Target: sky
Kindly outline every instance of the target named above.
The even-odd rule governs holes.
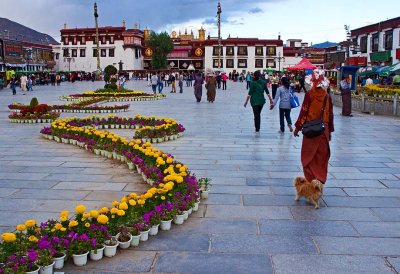
[[[350,29],[354,29],[389,19],[399,16],[400,0],[387,0],[383,2],[375,0],[265,0],[221,0],[221,35],[223,39],[229,37],[272,39],[277,39],[279,32],[284,42],[288,39],[301,39],[305,42],[316,44],[327,41],[338,42],[346,39],[345,25],[349,25]],[[174,30],[183,32],[193,30],[194,34],[198,35],[197,30],[202,27],[213,37],[217,37],[217,8],[218,0],[97,0],[99,19],[99,26],[121,26],[124,19],[128,28],[132,28],[136,22],[142,29],[146,27],[157,32],[166,31],[170,33]],[[94,27],[93,6],[95,0],[16,0],[12,1],[0,0],[0,17],[4,17],[49,35],[60,41],[60,30],[65,22],[69,28],[82,27]]]

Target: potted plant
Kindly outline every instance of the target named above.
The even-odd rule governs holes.
[[[37,254],[37,258],[36,263],[40,268],[40,274],[52,274],[53,272],[53,268],[55,263],[52,255],[55,251],[50,249],[51,247],[50,243],[47,239],[41,240],[45,237],[43,237],[39,240],[38,244],[39,250],[38,248]]]
[[[103,257],[105,247],[104,244],[107,233],[107,227],[103,225],[99,224],[92,223],[89,229],[88,234],[91,240],[92,245],[92,249],[90,251],[90,259],[96,261],[101,260]]]
[[[37,259],[37,255],[36,251],[32,249],[32,252],[27,252],[28,256],[22,256],[15,254],[10,255],[0,266],[1,273],[22,273],[35,274],[39,273],[40,268],[34,263]]]
[[[116,255],[117,248],[119,244],[119,243],[116,238],[116,236],[110,236],[108,234],[104,243],[105,247],[104,252],[104,256],[108,257],[112,257]]]
[[[127,249],[130,245],[131,239],[132,241],[132,236],[129,229],[125,226],[121,226],[117,235],[117,240],[119,243],[119,247],[122,249]]]
[[[166,230],[170,230],[172,221],[174,217],[175,213],[174,207],[172,203],[171,202],[167,202],[165,203],[160,205],[161,207],[162,213],[162,217],[160,227],[160,229],[166,231]]]
[[[211,179],[206,177],[201,177],[203,178],[199,178],[197,182],[199,186],[201,194],[201,198],[204,199],[208,198],[208,194],[211,186]]]
[[[140,241],[140,237],[141,235],[140,233],[143,227],[141,223],[134,223],[130,228],[130,232],[132,236],[131,245],[132,246],[138,246]]]
[[[67,238],[70,241],[68,249],[68,254],[73,256],[73,260],[75,265],[80,266],[86,265],[89,252],[93,247],[91,242],[87,234],[78,234],[77,232],[71,231],[72,232],[68,233]]]

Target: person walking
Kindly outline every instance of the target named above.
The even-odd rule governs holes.
[[[354,116],[351,113],[352,106],[351,99],[351,86],[350,77],[348,74],[343,77],[342,81],[340,81],[340,88],[342,100],[342,116],[346,116],[350,117]]]
[[[289,80],[285,77],[281,77],[281,84],[282,84],[277,90],[275,98],[273,100],[274,103],[273,106],[277,105],[277,104],[279,100],[279,109],[280,125],[280,129],[279,133],[284,133],[285,129],[284,119],[286,118],[286,120],[290,132],[293,132],[292,123],[290,113],[291,115],[291,108],[290,99],[291,95],[290,88],[290,84]]]
[[[27,82],[28,80],[26,75],[24,74],[23,74],[20,79],[20,83],[23,94],[24,95],[26,95],[27,86]]]
[[[150,81],[152,88],[153,93],[156,94],[156,91],[158,82],[158,78],[156,74],[157,73],[153,73],[150,79]]]
[[[303,89],[306,94],[307,91],[305,87],[305,82],[304,75],[299,75],[299,80],[298,78],[299,82],[299,87],[300,85],[299,90],[300,93]]]
[[[259,71],[254,72],[254,77],[253,81],[251,81],[249,90],[248,95],[244,104],[245,109],[249,100],[253,110],[255,127],[255,133],[259,133],[260,129],[261,117],[261,112],[266,101],[264,96],[264,92],[266,93],[269,99],[270,103],[270,108],[273,108],[273,101],[271,97],[267,88],[265,80],[260,79],[261,74]]]
[[[272,76],[270,78],[271,85],[272,91],[272,98],[275,98],[276,92],[278,87],[279,81],[279,77],[275,71]]]
[[[249,89],[250,88],[251,78],[250,72],[247,72],[246,79],[246,89]]]
[[[164,85],[164,79],[163,81],[164,75],[162,73],[158,73],[158,79],[157,77],[158,81],[157,79],[158,91],[159,93],[163,93],[162,92]]]
[[[202,93],[202,86],[204,82],[204,80],[201,72],[199,70],[196,75],[195,73],[194,80],[194,94],[197,102],[199,103],[201,101]]]
[[[214,76],[214,74],[210,74],[208,77],[207,81],[205,86],[207,90],[207,101],[213,103],[215,99],[216,93],[217,81]]]
[[[310,181],[317,180],[323,184],[327,181],[328,163],[330,156],[330,149],[331,133],[334,132],[334,121],[332,99],[324,88],[329,87],[329,81],[324,75],[324,71],[319,69],[315,69],[312,75],[307,76],[306,82],[311,85],[311,89],[306,93],[304,99],[299,116],[295,125],[294,136],[298,137],[300,131],[303,127],[305,123],[322,117],[325,128],[324,132],[320,135],[315,137],[308,137],[304,135],[303,136],[301,151],[301,159],[305,180]]]
[[[18,82],[15,76],[15,73],[10,80],[10,87],[12,90],[12,94],[15,95],[16,95],[16,90],[17,82]]]
[[[221,74],[219,71],[216,76],[216,80],[218,89],[222,88],[221,87],[221,81],[222,79]]]
[[[170,76],[171,86],[172,89],[170,93],[176,93],[176,91],[175,82],[176,78],[174,73],[173,72]]]
[[[183,93],[183,79],[184,81],[183,76],[183,74],[180,74],[178,77],[178,81],[179,91],[180,89],[179,93]]]
[[[221,77],[222,79],[222,90],[226,90],[227,85],[227,81],[228,77],[226,73],[223,73]]]

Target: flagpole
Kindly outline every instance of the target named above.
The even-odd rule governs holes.
[[[98,21],[97,4],[95,1],[94,6],[94,15],[95,19],[96,33],[96,39],[97,57],[97,70],[100,71],[100,58],[99,41],[99,36]]]
[[[218,9],[217,13],[218,17],[218,68],[220,71],[221,63],[221,44],[221,22],[220,17],[222,12],[220,2],[220,0],[218,0]]]

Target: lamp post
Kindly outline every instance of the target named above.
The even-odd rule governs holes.
[[[278,52],[278,56],[276,57],[274,57],[274,61],[275,61],[277,60],[279,65],[278,66],[279,71],[281,71],[281,61],[285,61],[285,57],[281,56],[281,54],[282,53]]]
[[[222,11],[221,9],[220,0],[218,0],[218,4],[217,8],[218,8],[217,12],[218,20],[218,68],[220,71],[221,63],[221,58],[220,60],[221,54],[221,21],[220,19]]]
[[[98,17],[97,7],[97,3],[95,1],[94,6],[94,15],[95,19],[96,33],[96,39],[97,57],[97,70],[100,71],[100,58],[99,41],[99,37],[98,20],[99,15]]]

